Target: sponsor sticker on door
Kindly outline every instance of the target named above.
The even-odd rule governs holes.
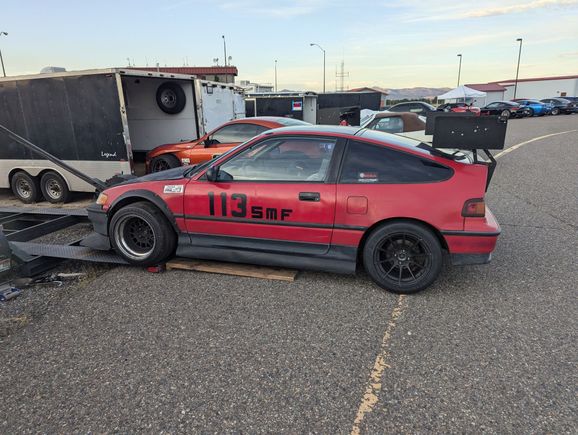
[[[165,185],[164,188],[163,192],[166,194],[178,194],[183,193],[184,189],[184,186],[182,185]]]

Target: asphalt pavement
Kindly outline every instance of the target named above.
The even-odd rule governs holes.
[[[527,143],[501,156],[486,199],[503,228],[491,265],[445,268],[441,278],[429,289],[417,295],[401,297],[379,290],[365,275],[351,276],[303,272],[294,283],[180,271],[154,274],[129,266],[102,270],[92,278],[70,288],[28,324],[0,341],[1,433],[86,433],[90,432],[237,433],[400,433],[404,432],[499,433],[575,433],[578,422],[577,400],[578,168],[578,115],[512,120],[509,124],[507,147],[551,134],[565,132]]]

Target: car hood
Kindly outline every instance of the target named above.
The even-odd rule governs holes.
[[[191,169],[191,166],[181,166],[174,168],[163,171],[156,172],[139,177],[135,177],[128,180],[119,184],[125,185],[129,184],[133,184],[142,182],[157,181],[165,181],[182,179],[185,173]]]

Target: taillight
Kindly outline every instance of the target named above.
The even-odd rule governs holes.
[[[462,217],[485,217],[485,202],[483,198],[473,198],[475,199],[470,199],[465,202],[462,211]]]

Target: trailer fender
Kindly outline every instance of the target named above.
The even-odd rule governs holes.
[[[125,192],[116,199],[111,205],[108,212],[108,218],[109,222],[114,214],[122,207],[128,204],[144,200],[153,204],[162,212],[171,224],[176,233],[179,234],[180,232],[176,222],[174,215],[161,197],[150,191],[146,190],[135,190],[133,191]]]

